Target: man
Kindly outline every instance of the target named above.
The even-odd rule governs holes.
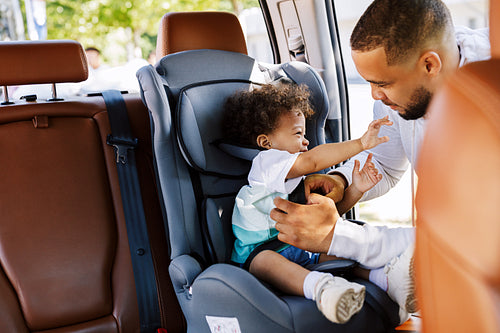
[[[88,62],[89,68],[92,71],[103,70],[101,69],[108,67],[106,66],[101,64],[101,55],[100,50],[94,47],[87,47],[85,50]]]
[[[329,175],[315,175],[306,179],[306,192],[320,190],[338,201],[347,185],[351,183],[351,176],[355,158],[364,163],[368,154],[373,153],[373,162],[383,177],[382,181],[364,195],[363,200],[375,198],[387,192],[399,181],[411,162],[415,162],[424,133],[427,107],[433,95],[451,73],[464,64],[489,58],[490,48],[487,29],[475,31],[465,28],[454,28],[449,11],[440,0],[375,0],[366,10],[356,25],[351,36],[352,57],[359,74],[370,83],[374,101],[374,120],[388,115],[394,124],[381,130],[380,135],[390,137],[389,142],[358,155]],[[308,205],[299,205],[279,198],[275,200],[276,209],[272,210],[271,217],[277,221],[276,228],[279,232],[279,239],[294,246],[316,252],[322,252],[356,260],[366,266],[376,267],[388,263],[390,259],[402,253],[413,241],[415,231],[411,228],[392,228],[355,225],[340,218],[335,206],[330,199],[314,193],[308,196]]]

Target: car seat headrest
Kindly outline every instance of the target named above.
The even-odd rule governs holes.
[[[247,50],[246,43],[242,29],[238,19],[235,15],[229,12],[201,11],[199,12],[173,12],[165,14],[161,20],[157,40],[156,56],[159,59],[168,54],[189,50],[204,49],[211,49],[235,52],[247,54]]]
[[[181,90],[178,107],[175,116],[176,121],[175,125],[179,143],[185,159],[193,168],[203,173],[229,177],[246,178],[251,164],[252,154],[243,160],[245,153],[252,152],[246,147],[239,147],[235,145],[227,144],[222,136],[222,120],[225,100],[236,91],[253,89],[253,84],[249,82],[243,82],[236,80],[225,80],[223,81],[210,81],[188,87]]]
[[[293,62],[279,65],[258,63],[252,58],[240,53],[217,50],[202,49],[179,52],[163,57],[154,68],[154,73],[159,76],[157,83],[149,83],[141,88],[147,91],[150,84],[164,84],[166,94],[157,102],[171,106],[172,118],[175,128],[176,138],[185,161],[198,172],[229,178],[246,178],[253,158],[259,150],[239,146],[225,140],[222,136],[222,111],[226,99],[237,91],[250,90],[263,84],[276,84],[284,80],[307,85],[311,92],[311,103],[316,112],[306,123],[308,138],[312,147],[325,142],[324,127],[329,108],[324,85],[316,72],[309,65],[299,62]],[[166,124],[170,121],[165,119]]]
[[[227,78],[257,81],[262,83],[267,82],[267,79],[259,67],[258,63],[252,58],[239,53],[216,50],[212,50],[200,49],[173,54],[160,60],[156,67],[156,70],[168,84],[170,89],[182,88],[187,85],[206,81],[223,80]]]
[[[0,67],[0,85],[6,86],[17,85],[74,82],[80,82],[88,79],[88,71],[87,60],[83,48],[79,42],[67,40],[53,40],[49,41],[26,41],[4,42],[0,42],[0,57],[2,64]]]

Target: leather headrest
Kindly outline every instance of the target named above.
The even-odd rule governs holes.
[[[4,86],[17,85],[71,82],[78,82],[86,80],[88,76],[88,70],[86,57],[82,45],[75,41],[65,40],[53,40],[49,41],[26,41],[4,42],[0,42],[0,85]]]
[[[242,53],[247,55],[247,49],[245,40],[241,26],[238,19],[234,14],[227,12],[205,11],[207,12],[173,12],[165,14],[161,21],[157,41],[156,57],[159,59],[166,55],[182,51],[201,49],[212,49]]]

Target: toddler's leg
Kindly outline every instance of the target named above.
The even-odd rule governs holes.
[[[407,247],[414,242],[415,236],[415,232],[414,228],[407,227],[391,228],[384,226],[375,226],[367,224],[359,225],[340,218],[336,224],[332,241],[328,254],[357,261],[365,268],[377,268],[382,267],[386,264],[393,258],[402,254]]]
[[[318,308],[330,321],[337,323],[344,323],[350,320],[353,315],[360,311],[363,305],[365,297],[365,287],[362,285],[348,281],[340,277],[322,273],[324,274],[321,277],[315,284],[313,300],[315,300]]]
[[[304,296],[303,285],[306,277],[310,271],[295,263],[290,261],[277,252],[266,250],[257,254],[251,262],[249,267],[249,271],[258,278],[270,284],[276,288],[287,294],[300,296]]]
[[[365,287],[359,284],[353,283],[339,277],[335,277],[328,273],[312,271],[312,272],[297,264],[288,260],[280,254],[273,251],[262,251],[253,259],[250,265],[250,272],[259,278],[269,283],[275,287],[286,293],[295,295],[304,296],[309,299],[315,300],[318,308],[328,319],[336,323],[343,323],[349,320],[353,315],[361,310],[364,301],[365,293]]]

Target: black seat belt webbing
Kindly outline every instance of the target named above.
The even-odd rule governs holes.
[[[161,325],[161,319],[155,275],[145,216],[136,164],[134,149],[137,145],[137,139],[132,136],[125,102],[120,92],[116,90],[108,90],[101,92],[107,108],[112,133],[107,138],[107,144],[115,147],[116,157],[116,163],[125,218],[135,282],[139,312],[141,333],[155,332]]]

